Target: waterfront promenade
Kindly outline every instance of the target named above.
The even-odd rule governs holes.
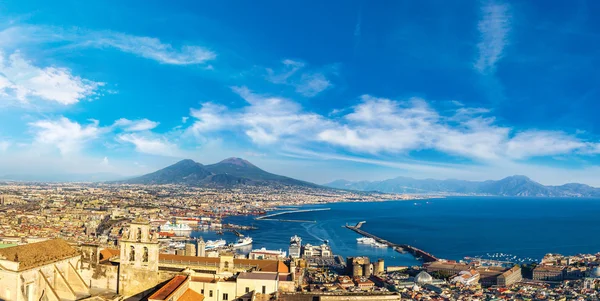
[[[363,221],[354,226],[346,225],[345,227],[363,236],[372,238],[376,240],[377,242],[385,244],[399,252],[403,252],[405,251],[410,253],[417,258],[421,258],[425,262],[431,262],[438,261],[438,258],[431,254],[413,246],[406,244],[396,244],[388,241],[377,236],[367,232],[361,229],[362,225],[366,222]]]

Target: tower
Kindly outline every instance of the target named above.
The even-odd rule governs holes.
[[[192,243],[189,242],[185,244],[185,256],[197,256],[196,249],[196,245]]]
[[[200,238],[200,239],[197,243],[197,256],[200,257],[204,257],[207,255],[205,254],[206,248],[206,244],[202,238]]]
[[[131,222],[129,229],[126,229],[119,242],[120,246],[120,258],[119,293],[125,296],[145,290],[154,286],[159,283],[158,275],[159,249],[158,237],[157,233],[151,232],[149,222],[139,218]]]

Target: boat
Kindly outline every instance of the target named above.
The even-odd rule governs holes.
[[[253,240],[251,237],[240,237],[242,238],[238,239],[236,243],[235,243],[231,245],[235,248],[241,248],[252,244]]]
[[[212,249],[222,247],[226,245],[226,241],[222,239],[221,239],[213,241],[211,240],[210,240],[206,242],[206,249]]]
[[[169,222],[161,226],[160,227],[160,231],[170,232],[173,231],[192,231],[192,229],[189,225],[185,224],[173,224]]]
[[[289,253],[289,255],[293,258],[300,258],[301,252],[302,240],[299,236],[295,235],[294,236],[290,238]]]
[[[363,244],[373,244],[375,241],[376,243],[375,239],[368,237],[360,237],[362,238],[357,238],[357,242]]]

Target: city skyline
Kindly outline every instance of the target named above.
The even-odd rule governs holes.
[[[598,92],[598,22],[591,17],[598,8],[595,2],[547,6],[507,1],[467,1],[453,4],[398,2],[308,2],[300,4],[272,2],[260,7],[240,1],[231,6],[223,3],[97,2],[66,2],[58,3],[6,1],[0,7],[0,84],[0,174],[36,174],[45,175],[107,173],[123,176],[142,175],[187,158],[207,165],[229,157],[242,157],[270,172],[322,184],[336,179],[379,180],[400,176],[422,178],[480,180],[523,174],[543,184],[585,183],[597,187],[599,143],[596,117]]]

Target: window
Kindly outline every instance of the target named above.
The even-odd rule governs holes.
[[[262,286],[262,294],[266,294],[266,286]]]
[[[143,256],[143,262],[148,262],[148,248],[146,247],[142,248],[144,249]]]
[[[139,241],[141,240],[142,236],[142,230],[139,226],[137,229],[138,230],[137,239]]]
[[[133,246],[131,246],[129,256],[129,261],[135,261],[135,247]]]
[[[223,299],[224,301],[228,300],[228,294],[226,293],[223,294]]]
[[[250,288],[248,287],[245,288],[245,293],[249,293],[250,292]]]
[[[211,297],[213,297],[213,292],[211,289],[209,292],[209,297],[213,298]]]
[[[204,295],[204,289],[201,289],[201,294]]]

